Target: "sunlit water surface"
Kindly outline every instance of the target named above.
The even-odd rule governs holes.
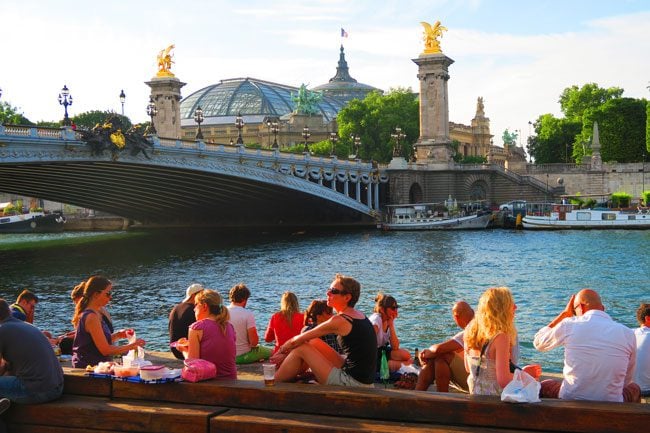
[[[226,235],[217,232],[165,231],[129,233],[68,233],[45,235],[0,235],[0,296],[12,301],[22,288],[29,288],[39,295],[35,325],[58,334],[69,329],[73,308],[69,295],[72,287],[90,274],[103,273],[114,281],[114,297],[109,307],[116,327],[133,327],[147,342],[147,350],[168,350],[167,319],[170,309],[183,298],[186,287],[193,282],[199,282],[226,295],[232,285],[244,281],[253,292],[248,307],[255,312],[259,334],[263,335],[270,315],[279,308],[280,295],[287,290],[296,292],[303,310],[312,299],[325,298],[325,291],[336,272],[352,275],[363,284],[358,308],[371,314],[375,293],[382,291],[396,297],[401,307],[396,325],[402,346],[412,350],[445,340],[458,331],[449,311],[456,300],[463,299],[475,306],[484,288],[503,285],[512,288],[518,307],[516,320],[522,348],[522,362],[540,362],[547,371],[561,371],[562,349],[543,354],[532,348],[532,339],[537,329],[546,324],[565,306],[571,294],[584,286],[600,291],[609,314],[628,326],[636,326],[635,311],[641,301],[649,302],[648,277],[650,273],[650,231],[594,231],[522,232],[490,230],[471,232],[420,232],[386,233],[378,231],[334,232],[299,235]]]

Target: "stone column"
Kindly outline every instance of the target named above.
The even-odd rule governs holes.
[[[412,60],[419,66],[418,75],[420,82],[420,136],[415,145],[417,162],[423,162],[448,165],[452,162],[453,153],[449,131],[448,87],[447,82],[450,77],[448,73],[448,68],[454,61],[442,53],[422,54],[417,58]]]
[[[157,109],[157,113],[154,117],[154,126],[159,137],[181,139],[180,103],[181,97],[180,89],[186,84],[174,77],[154,77],[152,80],[146,83],[151,89],[151,96]]]

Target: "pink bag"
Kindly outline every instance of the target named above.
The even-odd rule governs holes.
[[[215,364],[209,361],[202,359],[186,359],[184,362],[184,366],[181,375],[182,379],[189,382],[197,382],[214,378],[216,377],[217,369]]]

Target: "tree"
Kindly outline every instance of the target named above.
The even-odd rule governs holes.
[[[354,152],[352,135],[358,135],[361,140],[361,147],[359,151],[359,157],[366,160],[375,160],[382,163],[388,163],[392,158],[395,142],[391,135],[396,127],[401,127],[406,138],[400,141],[402,155],[408,158],[412,151],[412,144],[419,136],[419,101],[417,95],[413,93],[411,89],[398,88],[389,90],[384,96],[379,92],[372,92],[363,100],[353,100],[344,108],[340,111],[337,118],[340,140],[336,147],[336,153],[341,157],[340,152],[346,153],[344,149],[348,149],[349,154]]]
[[[579,88],[575,85],[564,89],[559,99],[562,111],[567,119],[574,120],[581,120],[585,110],[597,108],[609,100],[619,98],[622,96],[624,89],[617,87],[611,87],[607,89],[600,88],[596,83],[588,83]]]
[[[79,128],[91,129],[98,124],[101,125],[111,116],[116,116],[120,118],[123,126],[124,132],[130,128],[132,124],[129,118],[111,111],[106,111],[93,110],[81,113],[71,118],[72,122]]]
[[[0,102],[0,124],[23,125],[33,125],[33,123],[29,120],[21,113],[18,110],[18,108],[11,106],[8,102]]]
[[[535,132],[535,136],[529,138],[529,142],[527,146],[528,153],[534,158],[537,164],[558,163],[569,162],[573,154],[573,143],[576,136],[580,131],[581,123],[563,118],[557,118],[550,114],[545,114],[538,117],[534,124]]]
[[[647,118],[646,111],[646,101],[630,98],[621,98],[608,101],[585,117],[583,121],[583,130],[593,126],[594,121],[598,121],[601,147],[601,156],[603,161],[634,162],[642,160],[646,143],[645,131]]]

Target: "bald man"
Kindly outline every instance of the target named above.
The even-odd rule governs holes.
[[[544,352],[559,346],[565,347],[563,381],[548,380],[542,381],[541,397],[574,400],[589,400],[623,402],[640,402],[640,387],[631,380],[635,369],[636,343],[633,331],[620,323],[614,322],[605,309],[597,292],[590,289],[584,289],[571,297],[565,309],[546,326],[540,329],[534,337],[534,345],[537,350]]]
[[[468,374],[464,367],[463,354],[463,341],[464,329],[474,316],[474,312],[467,302],[459,301],[452,308],[453,318],[457,325],[463,330],[445,342],[433,345],[420,353],[420,360],[422,367],[415,389],[425,391],[435,380],[437,392],[448,392],[450,381],[461,389],[468,390],[467,380]]]

